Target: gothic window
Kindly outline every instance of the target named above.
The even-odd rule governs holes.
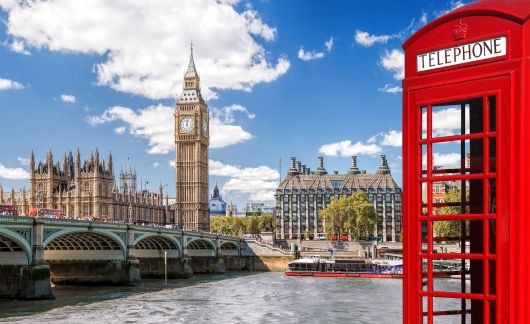
[[[90,203],[84,203],[83,206],[83,215],[86,216],[91,216],[91,210],[90,206],[91,207]]]
[[[83,192],[86,193],[91,193],[92,189],[90,183],[86,182],[85,182],[83,186]]]

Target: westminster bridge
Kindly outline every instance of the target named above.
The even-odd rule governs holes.
[[[172,229],[161,227],[139,226],[121,223],[83,221],[79,220],[0,216],[0,298],[16,298],[27,299],[52,297],[50,283],[61,284],[133,285],[143,278],[164,278],[166,266],[168,278],[187,278],[196,273],[222,273],[228,270],[239,270],[247,268],[246,260],[241,253],[242,243],[239,238],[229,237],[203,232]]]

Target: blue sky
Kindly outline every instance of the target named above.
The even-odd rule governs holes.
[[[372,172],[378,168],[380,154],[387,154],[396,181],[401,184],[401,83],[403,63],[401,45],[414,31],[443,13],[464,4],[460,1],[311,1],[163,0],[132,4],[128,1],[104,1],[82,2],[71,0],[46,1],[21,5],[17,0],[0,0],[0,108],[2,131],[0,163],[0,182],[5,189],[27,187],[27,158],[33,148],[38,159],[44,159],[49,148],[60,160],[65,151],[79,149],[85,159],[97,146],[104,157],[111,149],[116,170],[131,164],[150,189],[162,183],[173,196],[175,173],[170,161],[174,158],[172,111],[182,88],[182,79],[189,56],[189,43],[193,39],[195,61],[211,113],[210,188],[218,182],[222,194],[242,207],[249,199],[270,201],[279,180],[279,159],[282,163],[282,178],[289,165],[289,158],[294,155],[314,170],[319,155],[324,156],[326,170],[344,172],[349,168],[351,155],[357,155],[360,168]]]

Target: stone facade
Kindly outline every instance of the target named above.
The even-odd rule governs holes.
[[[176,104],[175,117],[175,141],[176,155],[175,159],[176,175],[176,208],[180,211],[179,220],[184,229],[209,231],[210,224],[208,189],[208,159],[209,137],[209,115],[208,108],[201,94],[200,85],[200,79],[195,67],[193,56],[193,52],[191,52],[189,64],[184,77],[183,92]]]
[[[359,191],[365,192],[373,205],[378,216],[377,228],[373,234],[385,242],[401,240],[402,218],[402,191],[393,179],[385,156],[382,155],[380,168],[372,175],[358,169],[355,155],[352,159],[352,165],[347,174],[340,174],[336,172],[328,174],[324,167],[323,157],[319,157],[319,166],[314,173],[300,162],[296,163],[296,158],[291,158],[291,166],[286,177],[279,186],[276,192],[276,238],[281,239],[303,239],[305,231],[309,232],[310,238],[317,238],[318,233],[324,233],[324,225],[318,214],[331,202],[331,197],[337,198],[343,195],[347,196]]]
[[[128,182],[128,186],[124,186],[123,182],[119,189],[115,184],[112,156],[109,152],[107,161],[101,160],[97,149],[88,159],[82,162],[78,149],[75,160],[71,152],[64,156],[62,167],[59,162],[54,163],[52,151],[48,153],[45,162],[40,162],[36,166],[34,153],[32,151],[29,161],[29,192],[25,188],[18,192],[4,193],[0,185],[0,203],[12,204],[17,206],[21,214],[27,214],[33,208],[61,209],[65,216],[82,218],[91,217],[98,217],[111,220],[124,221],[132,221],[143,220],[155,223],[166,223],[170,218],[174,218],[164,201],[164,197],[161,186],[158,192],[136,191],[136,183]],[[135,173],[131,179],[136,179]],[[126,173],[129,178],[132,174]]]

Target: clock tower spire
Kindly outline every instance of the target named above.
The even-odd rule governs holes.
[[[184,229],[193,230],[209,230],[208,185],[208,158],[209,136],[209,121],[208,108],[202,96],[200,88],[200,78],[196,70],[193,54],[193,46],[191,46],[189,63],[184,75],[183,86],[183,92],[177,101],[175,113],[175,141],[176,155],[175,159],[176,175],[176,201],[178,212],[176,223],[180,224]]]

